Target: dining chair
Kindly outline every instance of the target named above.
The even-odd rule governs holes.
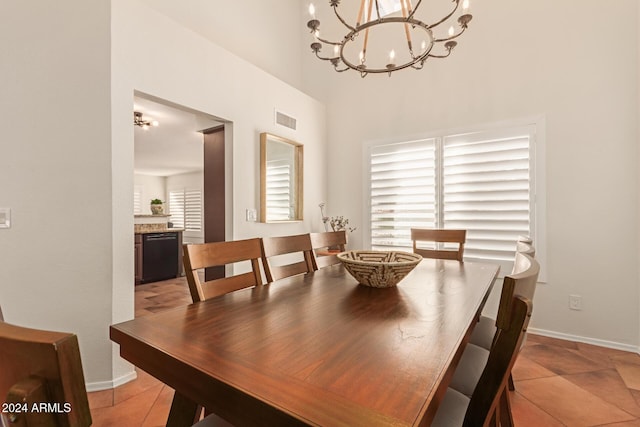
[[[505,276],[497,315],[493,329],[494,333],[490,349],[469,342],[465,348],[450,383],[450,387],[463,394],[471,396],[480,378],[487,360],[497,341],[502,331],[509,328],[514,309],[513,305],[514,297],[518,296],[533,301],[540,266],[535,259],[524,253],[516,253],[517,273]],[[505,396],[501,399],[502,413],[509,420],[503,420],[503,426],[510,426],[511,415],[509,397],[505,388]],[[514,389],[510,371],[507,376],[507,382],[509,389]]]
[[[530,318],[532,310],[532,304],[531,300],[517,295],[510,304],[511,309],[506,329],[501,329],[483,367],[482,372],[472,394],[468,396],[452,388],[448,388],[431,425],[435,427],[472,426],[502,426],[509,425],[510,419],[510,413],[505,413],[505,400],[509,398],[506,389],[508,376],[514,366],[518,351],[521,346]]]
[[[0,375],[0,394],[3,411],[0,415],[5,420],[0,420],[0,425],[33,426],[59,426],[82,427],[91,425],[92,421],[85,384],[77,336],[73,334],[26,328],[0,321],[0,364],[2,371]]]
[[[186,276],[193,302],[202,301],[237,290],[262,284],[262,278],[259,265],[259,260],[262,255],[260,238],[253,238],[244,240],[198,244],[183,244],[183,259]],[[250,261],[252,271],[232,276],[206,281],[200,279],[199,270],[210,267],[224,266],[245,261]]]
[[[345,251],[346,239],[346,230],[341,230],[341,231],[310,233],[311,244],[314,251],[312,261],[316,270],[331,265],[340,264],[340,261],[337,257],[337,253]]]
[[[488,316],[481,315],[475,326],[469,341],[471,343],[486,349],[490,350],[492,344],[496,333],[496,319]],[[516,254],[511,275],[516,275],[525,271],[530,267],[530,260],[517,254],[526,255],[533,259],[535,255],[535,248],[529,243],[518,241],[516,244]],[[498,314],[507,310],[501,307],[510,301],[510,295],[505,295],[503,285],[503,293],[500,300]],[[529,298],[533,298],[534,287]]]
[[[464,245],[466,241],[466,230],[442,229],[425,229],[411,228],[411,238],[413,242],[413,252],[421,255],[426,258],[445,259],[450,259],[462,261],[464,252]],[[448,249],[446,244],[452,244],[457,244],[457,249]],[[430,247],[425,247],[426,243]]]
[[[273,237],[266,237],[262,238],[262,255],[263,265],[267,282],[269,283],[282,278],[304,273],[307,273],[315,270],[313,260],[313,253],[310,236],[307,232],[307,234]],[[296,261],[285,264],[276,264],[271,262],[276,256],[281,263],[285,255],[291,255],[286,257],[288,262],[292,260],[292,257],[297,257]]]

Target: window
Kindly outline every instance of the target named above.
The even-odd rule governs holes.
[[[142,186],[138,185],[134,186],[133,198],[134,214],[142,214],[142,207],[141,200],[142,196],[143,188]]]
[[[169,191],[169,213],[174,227],[183,228],[187,231],[202,231],[202,193],[200,189],[178,189]]]
[[[369,154],[370,216],[370,242],[372,249],[391,250],[396,249],[411,250],[410,228],[459,228],[467,230],[467,242],[465,246],[465,259],[490,260],[504,265],[502,271],[509,271],[514,254],[516,238],[521,235],[534,235],[533,145],[535,141],[535,126],[531,125],[453,135],[447,135],[406,142],[372,146]]]

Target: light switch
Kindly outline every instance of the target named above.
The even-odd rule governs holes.
[[[246,209],[246,221],[249,222],[256,222],[257,220],[257,213],[256,209]]]
[[[11,209],[9,208],[0,208],[0,229],[3,228],[10,228],[11,222]]]

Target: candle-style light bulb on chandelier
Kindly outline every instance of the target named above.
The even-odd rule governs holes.
[[[418,0],[414,7],[411,0],[361,0],[355,25],[349,24],[337,10],[341,0],[328,1],[338,20],[347,29],[347,34],[340,41],[330,41],[320,36],[320,22],[316,17],[315,7],[311,4],[308,8],[312,18],[307,24],[314,38],[311,49],[319,59],[330,62],[336,71],[343,72],[351,69],[357,71],[364,77],[370,73],[390,73],[407,68],[422,69],[427,58],[447,58],[457,43],[455,39],[465,32],[472,17],[469,11],[469,0],[451,0],[452,6],[446,11],[444,16],[432,23],[427,23],[416,16],[423,0]],[[446,30],[441,30],[456,13],[460,13],[457,18],[458,30],[451,26]],[[323,56],[320,51],[326,46],[331,49],[330,56]],[[443,3],[447,0],[437,0]]]

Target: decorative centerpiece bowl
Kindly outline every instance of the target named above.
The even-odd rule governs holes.
[[[362,285],[379,288],[384,288],[396,286],[422,259],[422,256],[413,253],[398,251],[378,251],[354,250],[340,253],[337,256],[350,274]]]

